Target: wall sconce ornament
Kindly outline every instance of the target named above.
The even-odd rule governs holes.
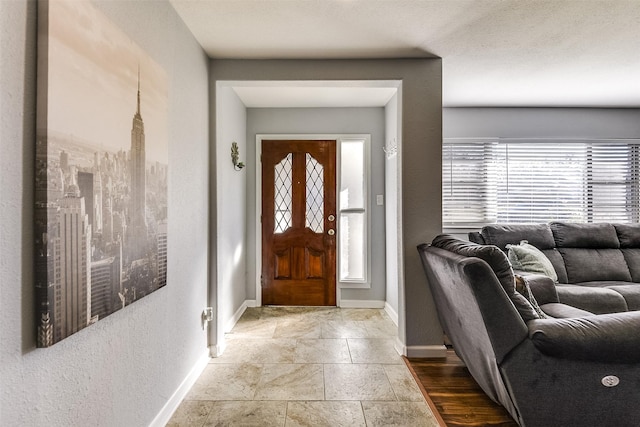
[[[386,154],[386,159],[390,159],[396,156],[397,154],[398,146],[397,148],[397,143],[395,138],[393,138],[384,148],[383,146],[383,150]]]
[[[234,168],[234,170],[238,171],[245,167],[245,165],[243,162],[239,162],[239,152],[237,143],[234,141],[231,146],[231,157]]]

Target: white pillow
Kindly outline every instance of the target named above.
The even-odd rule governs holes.
[[[513,269],[533,273],[542,274],[551,278],[554,282],[558,282],[558,276],[550,260],[539,249],[529,244],[526,240],[522,240],[519,245],[507,245],[508,253],[508,258],[512,265]]]

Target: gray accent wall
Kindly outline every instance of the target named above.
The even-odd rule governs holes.
[[[169,84],[169,210],[167,286],[49,348],[35,348],[33,234],[36,86],[36,43],[37,1],[0,1],[0,93],[1,185],[0,208],[0,426],[149,426],[197,363],[206,355],[207,338],[201,324],[200,314],[206,303],[209,259],[208,239],[209,143],[208,122],[208,58],[168,2],[101,1],[93,3],[165,69]]]
[[[384,207],[375,205],[375,194],[384,194],[384,153],[382,149],[385,136],[385,123],[384,108],[309,108],[291,109],[269,108],[248,108],[247,113],[247,158],[251,160],[251,167],[247,167],[247,253],[255,253],[256,243],[256,180],[255,169],[256,149],[255,143],[257,134],[371,134],[370,196],[369,204],[371,239],[371,264],[370,289],[357,289],[341,288],[341,299],[350,300],[368,300],[385,301],[385,238]],[[256,261],[253,256],[248,262],[247,298],[255,300],[256,286]]]
[[[211,60],[210,100],[216,100],[217,82],[232,81],[342,80],[402,80],[402,101],[400,106],[402,113],[402,142],[398,156],[398,170],[400,178],[400,214],[402,230],[398,239],[401,243],[398,251],[401,262],[399,276],[403,279],[398,288],[399,338],[402,345],[411,347],[442,346],[442,333],[428,286],[416,248],[418,244],[432,240],[441,230],[442,65],[441,59],[402,59],[398,60]],[[212,202],[213,215],[223,207]],[[216,117],[215,102],[212,102],[211,119]],[[220,230],[212,229],[211,236],[219,235]],[[228,143],[213,139],[213,145]],[[211,155],[211,164],[216,165],[215,155]],[[211,177],[213,188],[216,178]],[[218,191],[223,191],[218,184]],[[214,126],[225,126],[219,123]],[[216,199],[212,194],[211,201]]]
[[[640,138],[640,109],[570,108],[443,108],[443,134],[445,138],[460,137],[487,137],[576,138]]]

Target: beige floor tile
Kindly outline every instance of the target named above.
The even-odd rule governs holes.
[[[232,331],[226,335],[226,348],[222,356],[212,359],[169,423],[170,427],[253,426],[355,426],[388,426],[436,426],[435,422],[416,384],[394,347],[397,329],[383,309],[351,309],[304,307],[259,307],[247,309]]]
[[[362,403],[367,426],[372,427],[438,427],[438,424],[425,402],[386,402],[366,401]]]
[[[209,401],[189,401],[185,400],[180,405],[166,426],[167,427],[199,427],[203,426],[211,410],[213,402]]]
[[[263,370],[263,366],[258,364],[208,364],[207,366],[188,394],[186,400],[251,400],[254,396]]]
[[[380,310],[376,309],[345,308],[341,310],[342,316],[344,320],[379,320],[383,319],[382,315]]]
[[[395,348],[395,339],[391,338],[349,338],[347,340],[353,363],[370,363],[393,364],[400,364],[404,363],[401,357]]]
[[[226,348],[221,356],[216,358],[211,359],[211,364],[222,363],[292,363],[294,359],[296,343],[296,339],[245,339],[228,339]]]
[[[319,322],[307,320],[308,321],[302,321],[299,319],[290,319],[280,319],[277,324],[273,337],[276,338],[321,338],[321,325]]]
[[[204,426],[209,427],[283,427],[286,413],[286,402],[272,401],[274,402],[254,401],[243,402],[230,401],[226,402],[215,402]]]
[[[296,346],[294,363],[351,363],[349,350],[346,339],[299,339]]]
[[[424,398],[415,380],[405,365],[382,365],[395,393],[397,400],[402,401],[409,401],[424,402]]]
[[[322,338],[366,338],[370,337],[366,325],[367,322],[361,321],[339,320],[330,320],[332,321],[327,321],[321,324],[321,334]]]
[[[263,311],[263,307],[248,307],[242,315],[240,320],[260,319],[262,316]]]
[[[273,319],[256,319],[254,318],[244,319],[244,315],[231,331],[226,334],[226,339],[243,338],[273,338],[277,324],[277,320]]]
[[[397,337],[398,333],[398,327],[390,320],[385,319],[381,320],[371,320],[364,323],[368,333],[367,338],[393,338]]]
[[[395,400],[396,398],[390,383],[385,373],[382,365],[368,364],[324,364],[325,394],[326,400]]]
[[[285,427],[365,427],[366,425],[360,401],[293,401],[288,403]]]
[[[255,400],[324,400],[323,365],[319,364],[267,364],[264,365],[261,377],[255,393]]]

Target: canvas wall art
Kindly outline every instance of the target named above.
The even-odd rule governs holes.
[[[167,281],[168,85],[165,71],[120,29],[87,0],[40,0],[38,4],[38,50],[37,123],[35,195],[36,299],[37,346],[48,347],[163,287]]]

